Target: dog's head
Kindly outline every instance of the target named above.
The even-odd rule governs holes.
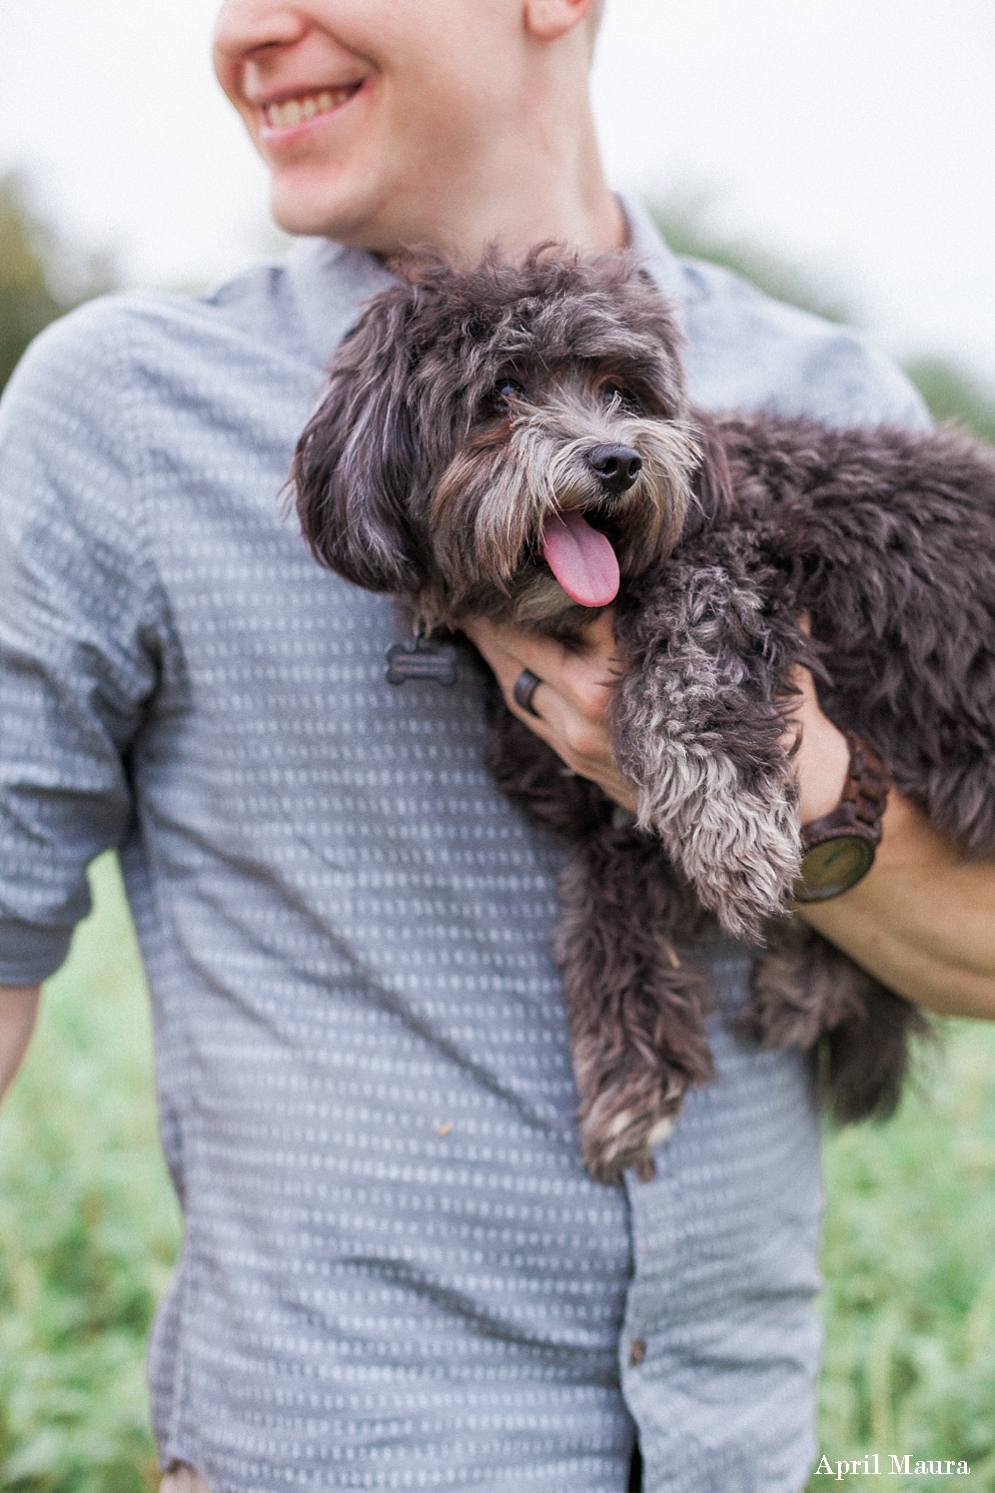
[[[680,358],[681,336],[665,302],[633,257],[620,253],[589,262],[546,247],[515,267],[492,255],[469,274],[425,263],[370,302],[334,359],[326,397],[301,437],[292,466],[303,532],[319,560],[366,589],[410,596],[426,621],[455,625],[472,612],[541,626],[572,610],[604,606],[614,598],[621,576],[635,576],[669,551],[680,532],[699,453],[692,436]]]

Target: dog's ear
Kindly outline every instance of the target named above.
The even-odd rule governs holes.
[[[699,407],[694,407],[691,412],[693,438],[700,452],[700,462],[692,480],[697,508],[703,520],[711,519],[727,511],[732,499],[732,479],[727,452],[719,434],[717,423],[709,413]]]
[[[399,286],[376,299],[341,345],[331,370],[327,394],[298,441],[291,469],[302,533],[317,558],[335,572],[370,591],[414,593],[420,580],[417,545],[406,517],[413,485],[417,479],[411,412],[407,401],[408,357],[404,322],[407,287]]]

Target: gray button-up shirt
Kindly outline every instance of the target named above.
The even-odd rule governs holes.
[[[803,1065],[795,1055],[747,1051],[714,1024],[719,1080],[690,1097],[651,1183],[602,1188],[582,1172],[572,1114],[576,1102],[551,938],[560,852],[496,792],[481,765],[485,736],[475,671],[464,666],[458,687],[384,683],[383,651],[404,632],[389,600],[360,593],[312,562],[280,497],[294,443],[321,389],[323,365],[384,271],[368,256],[319,241],[202,299],[126,295],[88,306],[45,333],[13,379],[0,413],[0,722],[0,982],[33,982],[56,968],[87,902],[83,869],[105,846],[118,845],[152,987],[164,1145],[187,1221],[182,1260],[157,1322],[151,1354],[154,1417],[163,1457],[195,1463],[216,1490],[482,1488],[498,1493],[613,1493],[624,1488],[636,1421],[650,1493],[799,1493],[811,1457],[819,1200],[817,1131]],[[639,210],[630,210],[634,241],[685,319],[692,396],[715,407],[760,406],[844,422],[925,421],[909,385],[851,334],[769,301],[725,271],[673,258]],[[743,999],[749,956],[722,943],[710,952],[725,1004]]]

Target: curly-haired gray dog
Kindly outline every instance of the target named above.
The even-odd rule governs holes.
[[[584,1161],[595,1178],[613,1182],[627,1165],[643,1169],[691,1086],[714,1072],[703,1023],[711,998],[706,972],[681,947],[714,916],[729,933],[766,943],[757,960],[751,1000],[739,1024],[758,1041],[818,1052],[817,1077],[825,1103],[840,1120],[890,1113],[902,1087],[910,1032],[926,1027],[920,1015],[786,911],[801,859],[796,786],[784,741],[797,662],[816,669],[824,711],[877,747],[898,785],[970,856],[995,853],[995,457],[955,433],[830,429],[799,419],[715,417],[688,405],[674,316],[630,255],[583,261],[547,247],[516,268],[492,255],[470,274],[424,264],[371,301],[336,356],[326,397],[302,436],[292,468],[304,534],[320,560],[357,585],[407,599],[424,631],[455,629],[473,615],[508,620],[576,645],[593,612],[611,603],[623,672],[611,708],[616,759],[640,792],[634,825],[594,785],[565,773],[557,757],[507,710],[494,687],[491,767],[505,792],[573,847],[562,881],[559,945],[574,1052]]]

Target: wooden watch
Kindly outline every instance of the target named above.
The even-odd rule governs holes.
[[[811,903],[832,899],[857,884],[870,869],[882,834],[882,821],[890,786],[889,774],[880,757],[871,745],[848,729],[844,732],[850,752],[848,772],[839,805],[830,813],[801,827],[802,849],[801,874],[791,894],[797,903]]]

